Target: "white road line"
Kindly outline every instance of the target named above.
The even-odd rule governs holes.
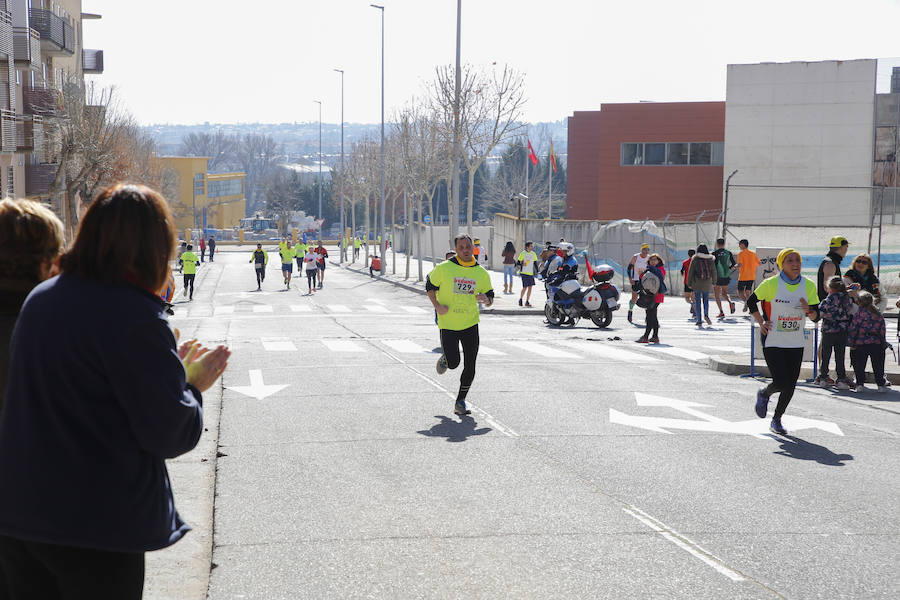
[[[308,305],[291,305],[290,307],[293,312],[312,312],[312,307]]]
[[[412,306],[400,306],[399,308],[404,311],[411,314],[425,314],[429,312],[422,307]]]
[[[296,352],[297,348],[293,342],[285,338],[262,338],[262,345],[266,351],[291,352]]]
[[[559,358],[576,359],[581,358],[574,354],[545,345],[534,342],[524,341],[506,341],[506,343],[513,346],[521,349],[538,356]]]
[[[432,354],[432,350],[423,347],[409,340],[403,339],[398,340],[382,340],[382,343],[398,352],[408,354],[424,354],[422,353]]]
[[[735,582],[747,580],[742,574],[726,566],[722,560],[671,528],[634,506],[628,505],[622,510],[658,533],[663,537],[702,561]]]
[[[478,355],[497,356],[504,356],[507,354],[505,353],[479,344]]]
[[[660,346],[652,344],[645,346],[650,350],[694,361],[708,360],[709,356],[708,354],[686,349],[669,346]]]
[[[346,306],[338,304],[330,304],[325,307],[333,313],[348,313],[352,311]]]
[[[336,352],[364,352],[364,348],[354,341],[349,340],[327,339],[321,339],[320,341],[330,350]]]
[[[612,360],[633,363],[644,363],[661,362],[660,359],[640,353],[622,349],[623,348],[596,342],[566,341],[558,341],[558,343],[577,350],[596,355]]]
[[[269,305],[256,305],[252,307],[254,313],[273,313],[273,306]]]
[[[386,313],[391,312],[383,306],[376,304],[371,305],[365,305],[364,308],[369,311],[375,313]]]
[[[234,306],[217,306],[214,310],[214,315],[230,314],[234,314]]]

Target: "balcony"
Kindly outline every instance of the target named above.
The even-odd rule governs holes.
[[[102,74],[104,70],[104,55],[103,50],[83,49],[82,52],[82,61],[84,74]]]
[[[7,110],[0,110],[0,151],[5,152],[15,152],[17,148],[17,116],[15,112]]]
[[[23,95],[23,113],[28,115],[55,116],[61,112],[62,108],[62,97],[61,92],[53,88],[35,87],[23,87],[22,91]]]
[[[37,116],[31,117],[20,117],[17,123],[17,151],[31,151],[37,154],[42,154],[43,146],[43,124],[42,117]]]
[[[10,55],[13,53],[13,36],[12,15],[3,8],[2,7],[2,0],[0,0],[0,53]]]
[[[56,164],[25,164],[25,190],[26,196],[44,196],[49,194],[50,186],[56,175],[58,167]]]
[[[33,29],[25,27],[14,27],[12,32],[13,38],[13,55],[17,63],[27,63],[29,68],[40,73],[42,68],[41,63],[41,41],[40,34]]]
[[[49,10],[32,8],[29,11],[29,20],[32,28],[40,34],[42,51],[52,55],[57,54],[70,55],[74,54],[75,42],[75,35],[74,28],[65,20]]]

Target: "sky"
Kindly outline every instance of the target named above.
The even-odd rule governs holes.
[[[462,61],[486,68],[506,63],[525,74],[527,122],[558,121],[578,110],[598,110],[603,102],[724,100],[726,64],[890,57],[899,53],[886,24],[900,22],[900,0],[751,0],[462,0]],[[339,68],[345,71],[344,122],[373,123],[380,122],[381,12],[365,0],[155,0],[151,3],[122,0],[82,0],[83,11],[102,14],[102,20],[84,22],[85,47],[104,50],[105,73],[95,78],[102,86],[115,86],[125,108],[142,124],[249,123],[311,122],[319,119],[319,100],[323,101],[323,122],[340,123],[341,94]],[[455,0],[383,0],[385,31],[385,119],[423,93],[437,66],[455,62],[456,4]],[[889,71],[879,73],[879,85],[887,85]]]

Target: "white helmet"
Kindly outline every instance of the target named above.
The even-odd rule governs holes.
[[[564,251],[566,256],[573,256],[575,252],[575,248],[574,245],[568,242],[563,242],[559,244],[559,248]]]

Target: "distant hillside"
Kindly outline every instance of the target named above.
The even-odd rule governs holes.
[[[286,155],[311,155],[318,152],[319,130],[318,122],[272,124],[257,123],[219,124],[209,123],[190,125],[158,124],[146,126],[142,128],[154,138],[161,154],[171,155],[177,153],[182,139],[191,133],[223,131],[230,135],[238,134],[243,135],[250,133],[271,135],[284,149]],[[567,128],[566,119],[561,121],[529,124],[532,137],[545,130],[553,137],[555,152],[563,158],[567,153]],[[344,149],[348,152],[352,143],[368,136],[377,139],[380,134],[380,124],[344,123]],[[322,138],[323,154],[332,156],[340,154],[340,125],[322,123]]]

